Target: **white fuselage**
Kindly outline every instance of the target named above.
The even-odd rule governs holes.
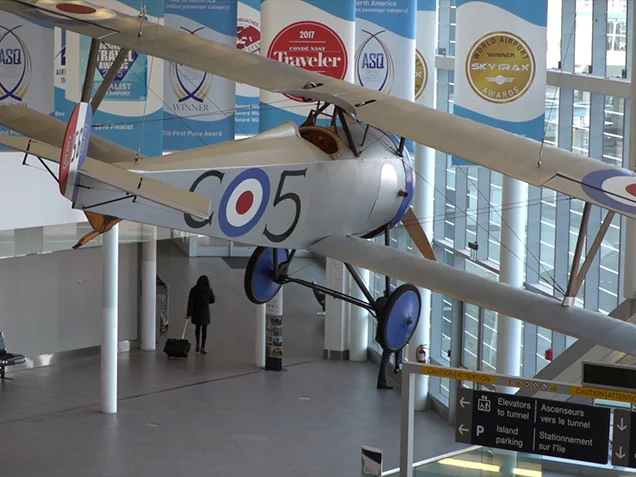
[[[210,198],[212,205],[210,220],[201,220],[141,199],[130,199],[94,206],[126,195],[84,176],[80,187],[74,207],[124,219],[218,238],[238,241],[250,245],[302,249],[332,234],[364,235],[390,223],[406,200],[400,192],[406,190],[406,175],[403,161],[390,149],[395,147],[387,135],[377,130],[369,130],[364,146],[359,147],[365,131],[359,126],[352,127],[352,135],[361,151],[360,157],[355,157],[345,143],[341,157],[335,159],[300,137],[296,125],[286,124],[250,139],[229,142],[146,160],[131,170]]]

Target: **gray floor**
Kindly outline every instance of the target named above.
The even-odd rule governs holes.
[[[360,475],[360,445],[370,445],[386,451],[386,468],[397,467],[400,401],[398,391],[375,391],[376,368],[368,363],[322,361],[323,323],[311,291],[289,285],[285,291],[285,373],[268,373],[253,367],[253,309],[242,296],[242,270],[233,268],[221,259],[188,259],[165,244],[161,244],[158,272],[170,284],[171,335],[180,335],[186,291],[201,273],[208,273],[217,296],[208,356],[193,355],[187,360],[167,360],[161,352],[129,352],[119,356],[119,414],[106,416],[99,412],[99,358],[86,358],[75,362],[10,374],[15,380],[0,384],[0,476],[25,477],[59,477],[268,476],[317,476],[348,477]],[[415,459],[424,459],[463,447],[454,443],[453,429],[430,411],[416,415]],[[321,268],[306,260],[298,260],[294,268],[302,278],[322,281]]]

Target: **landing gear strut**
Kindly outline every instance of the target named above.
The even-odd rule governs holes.
[[[288,272],[295,251],[262,247],[257,247],[251,256],[246,269],[244,281],[245,292],[249,300],[256,304],[263,304],[272,299],[284,284],[294,283],[367,309],[378,321],[378,341],[382,348],[392,352],[397,352],[409,342],[418,325],[421,307],[421,297],[417,288],[409,284],[404,284],[390,293],[388,287],[383,296],[375,300],[355,267],[349,264],[345,264],[352,277],[365,296],[365,301],[311,282],[290,276]]]

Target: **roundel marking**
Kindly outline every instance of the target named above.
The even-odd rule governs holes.
[[[35,8],[32,13],[34,17],[38,17],[46,22],[50,22],[51,18],[55,19],[57,25],[75,25],[77,19],[99,22],[111,19],[116,17],[116,13],[111,10],[97,6],[82,0],[61,1],[57,0],[35,0]]]
[[[56,5],[57,9],[63,12],[72,14],[81,15],[93,14],[97,12],[95,8],[88,6],[80,4],[70,3],[60,3]]]
[[[622,170],[606,169],[607,170],[595,171],[583,177],[582,182],[583,191],[591,198],[603,205],[622,212],[632,214],[636,214],[636,175],[626,170]]]
[[[262,169],[252,168],[244,171],[234,178],[227,188],[221,200],[219,207],[219,225],[223,233],[229,237],[236,237],[244,235],[253,229],[259,222],[266,210],[270,195],[270,182],[266,173]]]

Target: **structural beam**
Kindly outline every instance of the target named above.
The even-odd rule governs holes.
[[[87,66],[86,69],[84,81],[81,98],[81,102],[89,102],[94,82],[95,73],[100,43],[100,41],[96,39],[92,39],[91,42]]]
[[[103,81],[91,102],[92,111],[96,111],[104,98],[122,65],[129,53],[129,49],[121,48],[113,63],[109,69]]]
[[[583,239],[589,215],[589,211],[590,205],[586,203],[576,248],[574,260],[569,280],[567,292],[563,302],[563,306],[572,306],[596,255],[615,215],[614,211],[609,210],[587,254],[581,269],[577,274],[578,264],[580,259]]]

